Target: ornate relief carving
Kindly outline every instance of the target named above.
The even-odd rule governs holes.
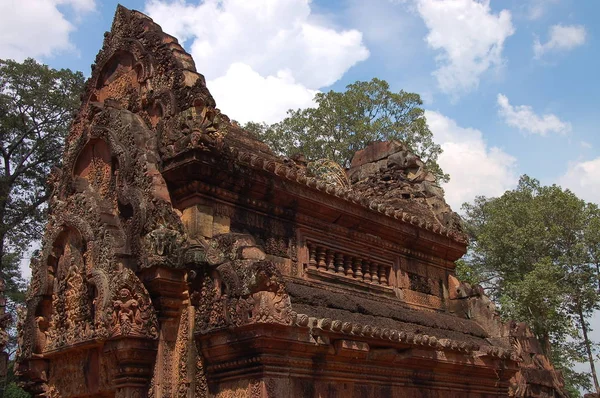
[[[111,164],[111,152],[107,144],[101,139],[91,139],[86,145],[79,155],[75,164],[74,171],[74,177],[79,177],[86,180],[92,189],[104,198],[107,198],[114,194],[115,188],[115,181]]]
[[[149,294],[143,285],[130,269],[123,269],[121,272],[117,273],[111,282],[111,300],[112,306],[107,309],[107,316],[110,321],[110,337],[123,336],[144,337],[155,339],[158,337],[158,324],[155,312],[151,302]]]
[[[291,305],[289,297],[281,286],[278,292],[266,291],[261,291],[254,293],[249,301],[252,305],[251,310],[251,316],[249,320],[250,323],[270,323],[289,324],[291,321]]]
[[[188,353],[191,348],[192,344],[190,336],[189,308],[183,308],[182,311],[179,323],[179,328],[174,353],[174,358],[171,375],[173,387],[177,397],[186,397],[190,386],[189,373],[195,371],[192,369],[190,370],[188,365],[189,363]]]
[[[195,279],[192,283],[191,299],[196,308],[196,327],[201,334],[212,330],[232,326],[239,326],[249,323],[272,323],[291,324],[291,305],[281,274],[272,262],[264,260],[265,255],[250,235],[230,233],[221,235],[210,241],[205,242],[205,251],[213,253],[203,262],[194,264]]]
[[[77,352],[58,358],[51,362],[49,371],[48,396],[60,398],[82,395],[86,393],[86,382],[85,373],[86,361],[81,352]]]
[[[200,398],[204,398],[209,396],[207,379],[204,368],[204,359],[200,352],[196,351],[195,362],[195,369],[194,392],[194,396]]]
[[[93,311],[93,292],[85,277],[85,268],[84,259],[80,249],[73,241],[67,241],[57,263],[56,274],[52,296],[52,311],[49,320],[47,314],[41,313],[36,317],[39,332],[46,334],[46,345],[41,341],[44,337],[37,338],[42,350],[54,350],[66,345],[71,345],[94,338]]]
[[[150,267],[156,265],[164,265],[174,267],[180,266],[180,255],[184,247],[185,239],[180,231],[169,228],[163,224],[160,225],[148,233],[144,238],[144,247],[148,253],[146,267]]]

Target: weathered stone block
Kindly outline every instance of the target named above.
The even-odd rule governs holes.
[[[238,254],[239,258],[248,260],[252,260],[261,261],[265,259],[265,254],[260,248],[256,247],[240,247],[242,248],[238,249]]]
[[[230,225],[231,221],[229,217],[221,215],[214,215],[213,218],[213,236],[215,236],[221,234],[229,233],[230,231]]]
[[[186,208],[183,212],[182,220],[187,233],[190,237],[195,238],[203,237],[208,238],[213,238],[213,224],[214,220],[212,206],[197,205]]]
[[[367,163],[371,163],[386,158],[392,154],[405,149],[404,145],[397,141],[387,141],[385,142],[380,142],[374,143],[362,150],[356,152],[351,162],[351,168],[355,168]]]

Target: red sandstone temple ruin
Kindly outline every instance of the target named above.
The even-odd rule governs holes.
[[[316,173],[301,161],[276,156],[270,149],[221,114],[188,53],[147,16],[120,6],[94,66],[66,144],[62,170],[52,176],[55,190],[49,206],[51,211],[40,257],[32,263],[33,274],[25,315],[21,318],[17,370],[28,391],[39,397],[403,397],[564,397],[561,375],[555,372],[525,325],[500,322],[489,299],[454,277],[455,262],[466,252],[467,240],[456,214],[444,203],[443,193],[421,162],[400,143],[377,143],[356,154],[349,171]]]

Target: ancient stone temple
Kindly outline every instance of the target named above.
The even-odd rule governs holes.
[[[561,375],[555,372],[525,325],[499,322],[492,303],[480,291],[456,280],[453,263],[466,252],[467,241],[457,216],[444,202],[443,193],[419,159],[398,142],[376,143],[357,153],[348,171],[326,162],[305,164],[301,158],[282,158],[221,114],[189,54],[146,15],[119,6],[111,31],[106,35],[67,140],[62,169],[51,176],[54,189],[41,255],[32,264],[33,276],[27,299],[27,314],[19,320],[18,372],[27,390],[39,397],[418,397],[564,396]]]

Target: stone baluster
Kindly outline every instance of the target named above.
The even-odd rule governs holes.
[[[353,275],[355,279],[361,280],[363,279],[362,266],[362,261],[359,257],[354,257],[353,266],[354,275]]]
[[[326,254],[326,250],[323,246],[318,246],[317,249],[317,262],[318,268],[322,270],[326,270],[327,268],[326,262],[325,260]]]
[[[313,269],[317,269],[316,254],[315,246],[311,243],[307,243],[307,245],[309,252],[309,268]]]
[[[380,265],[379,268],[379,278],[380,284],[387,286],[388,285],[387,272],[387,267],[383,265]]]
[[[334,263],[334,258],[335,252],[332,250],[328,249],[327,252],[326,260],[327,266],[327,271],[334,273],[336,269]]]
[[[365,260],[362,264],[363,278],[364,281],[367,282],[371,282],[372,280],[370,272],[370,262]]]
[[[378,264],[374,262],[371,262],[370,265],[370,270],[372,278],[372,283],[375,284],[379,284],[378,269]]]
[[[353,275],[352,264],[352,257],[347,255],[345,255],[344,258],[344,265],[345,275],[349,277],[352,277]]]
[[[338,252],[336,254],[335,252],[335,257],[336,273],[343,274],[344,274],[344,261],[343,254]]]

